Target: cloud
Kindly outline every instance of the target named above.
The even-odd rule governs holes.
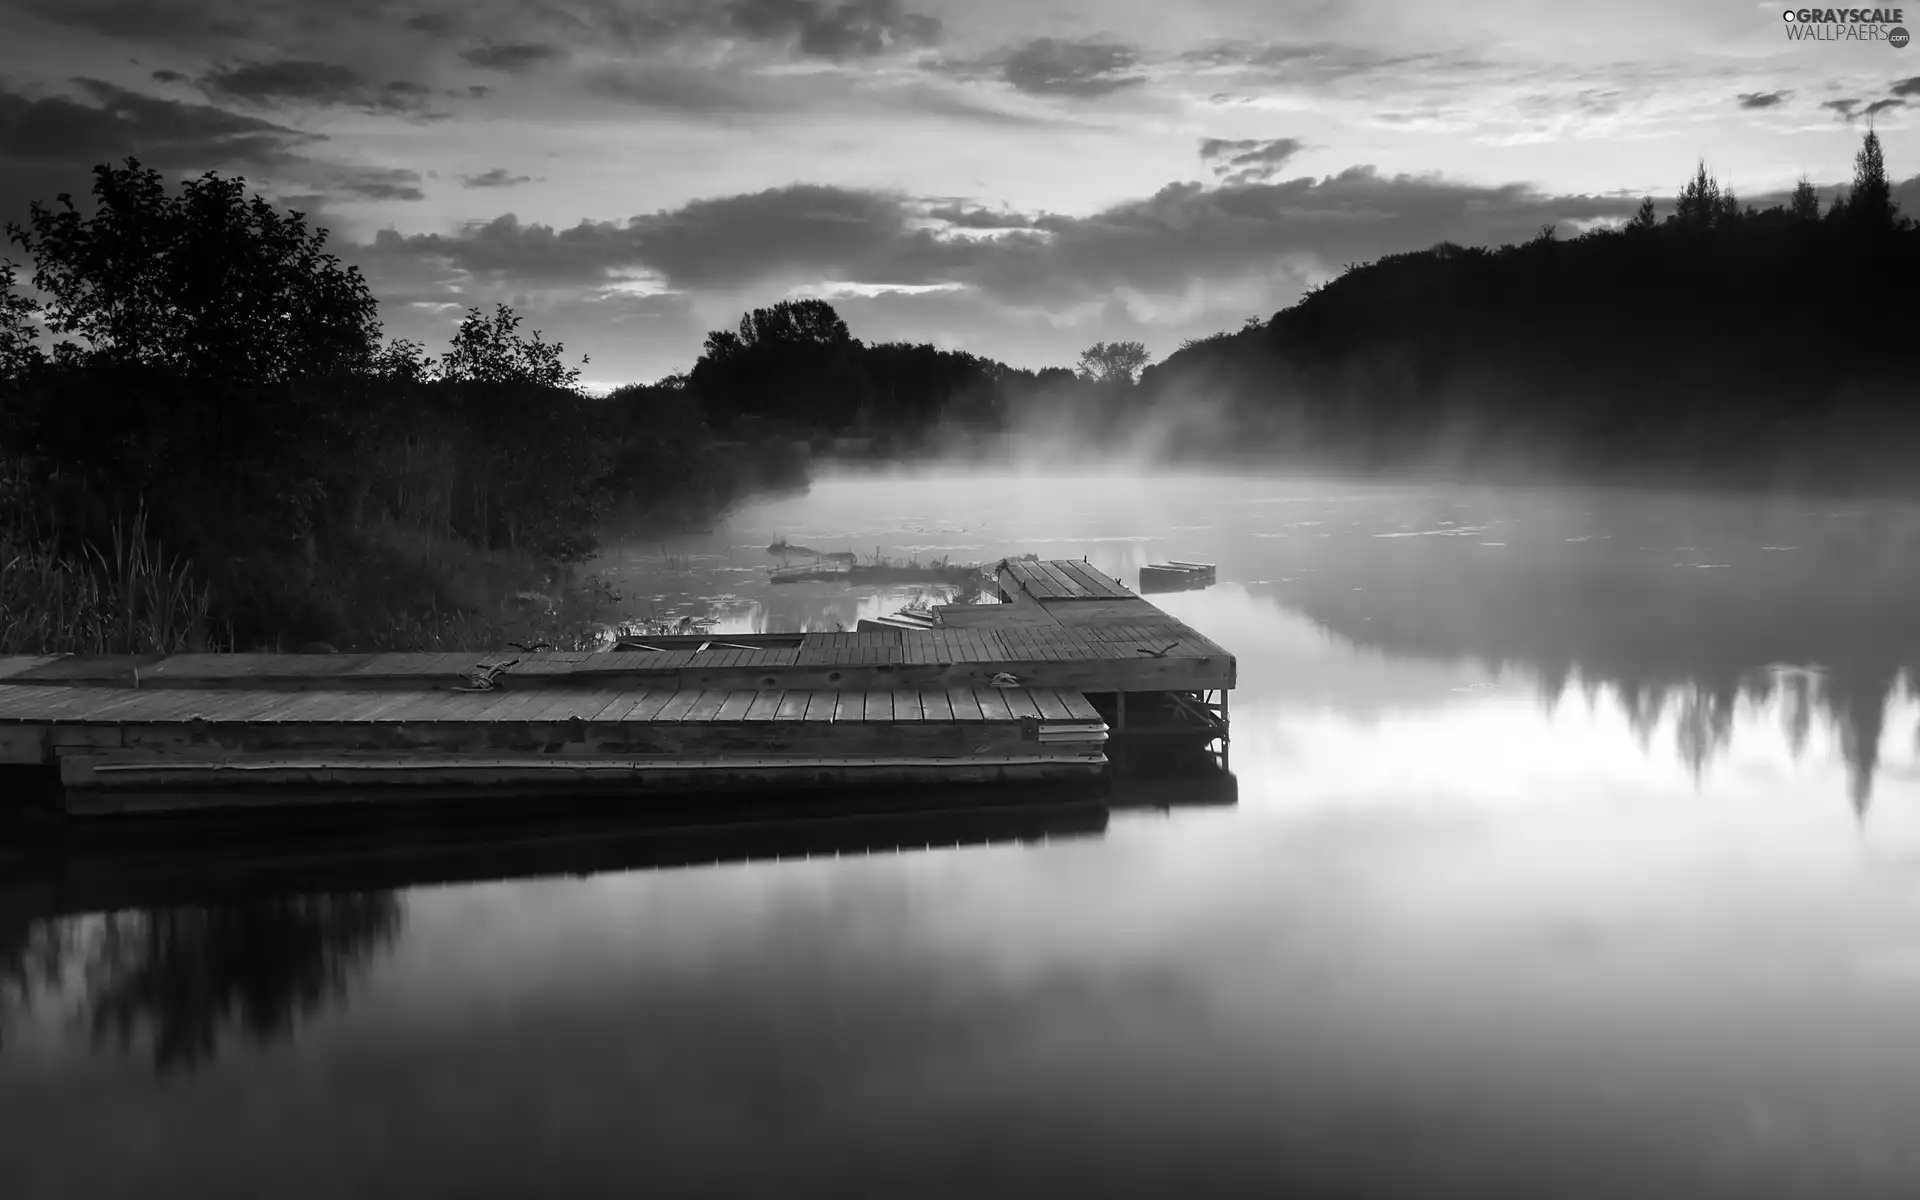
[[[319,138],[258,118],[228,112],[213,106],[147,96],[101,80],[80,77],[72,82],[96,103],[90,105],[65,96],[30,97],[0,90],[0,158],[48,160],[89,167],[133,155],[154,167],[199,169],[236,166],[280,166],[295,161],[293,149]]]
[[[1139,60],[1136,49],[1125,44],[1094,41],[1064,41],[1052,38],[1037,38],[1009,52],[1001,67],[1001,79],[1019,91],[1034,95],[1088,97],[1102,96],[1146,82],[1146,76],[1131,72]]]
[[[1009,111],[933,79],[888,79],[882,87],[854,72],[839,70],[775,71],[723,69],[680,62],[632,61],[594,66],[581,73],[577,81],[588,93],[608,97],[640,108],[685,117],[726,122],[737,116],[788,116],[801,113],[829,113],[842,119],[854,116],[920,114],[961,123],[1009,129],[1065,126],[1075,124],[1056,115]]]
[[[51,202],[61,191],[73,194],[78,202],[91,193],[93,167],[100,164],[121,165],[129,156],[174,178],[209,171],[240,174],[268,194],[298,195],[310,213],[331,200],[417,201],[425,199],[420,172],[411,169],[332,163],[309,153],[328,139],[251,116],[228,112],[214,106],[146,96],[100,80],[83,78],[72,81],[88,101],[68,96],[29,96],[0,90],[0,220],[22,218],[32,200]]]
[[[1176,59],[1187,66],[1246,85],[1320,87],[1357,78],[1389,74],[1399,81],[1417,73],[1454,77],[1500,69],[1511,70],[1511,66],[1449,52],[1395,53],[1373,47],[1333,42],[1279,42],[1228,39],[1215,41],[1181,53]]]
[[[374,200],[420,201],[426,197],[420,186],[422,178],[418,171],[400,168],[368,167],[343,167],[334,169],[328,182],[333,191],[345,196]]]
[[[1768,92],[1741,93],[1737,98],[1742,109],[1764,109],[1778,106],[1791,96],[1793,92],[1786,90],[1779,90]]]
[[[727,32],[759,42],[785,44],[805,55],[833,59],[869,57],[895,50],[932,45],[941,39],[943,28],[940,20],[902,9],[896,0],[852,0],[829,7],[809,0],[737,0],[718,9]]]
[[[418,113],[425,97],[431,90],[424,85],[400,79],[377,85],[353,68],[334,63],[305,59],[281,59],[240,63],[204,74],[196,81],[208,94],[262,106],[310,105],[351,107],[375,112]]]
[[[1871,118],[1879,113],[1906,106],[1906,100],[1897,98],[1884,98],[1868,102],[1852,98],[1844,98],[1822,103],[1820,107],[1833,111],[1850,123],[1861,117]]]
[[[776,112],[806,106],[783,103],[779,92],[817,86],[824,81],[802,77],[773,80],[682,64],[644,62],[609,64],[590,69],[581,76],[580,82],[588,92],[627,102],[638,107],[682,114],[724,115]]]
[[[935,204],[927,208],[924,215],[930,219],[958,229],[984,230],[1027,229],[1033,228],[1033,218],[1004,207],[997,210],[969,204],[963,201],[949,201]]]
[[[177,83],[184,82],[189,78],[185,74],[171,69],[162,69],[151,72],[151,77],[156,81],[166,83]]]
[[[424,12],[408,17],[402,22],[402,26],[409,30],[436,36],[444,36],[452,32],[456,27],[455,19],[449,14],[442,12]]]
[[[1295,138],[1225,140],[1209,138],[1200,143],[1201,160],[1209,163],[1214,174],[1230,185],[1269,181],[1284,164],[1305,148],[1304,143]]]
[[[189,45],[207,38],[241,38],[253,29],[258,15],[248,0],[12,0],[15,6],[45,21],[114,38]]]
[[[464,280],[554,288],[603,289],[623,277],[648,276],[670,291],[741,291],[836,281],[879,287],[947,286],[972,291],[1001,304],[1059,309],[1129,294],[1173,307],[1223,281],[1252,278],[1306,263],[1324,267],[1448,241],[1476,244],[1526,240],[1541,224],[1627,217],[1637,201],[1626,197],[1549,196],[1519,185],[1484,187],[1354,168],[1328,178],[1220,187],[1183,183],[1088,216],[991,212],[962,204],[859,189],[802,185],[705,200],[619,222],[584,222],[568,230],[520,222],[511,215],[449,235],[381,233],[368,249],[371,262],[385,270],[433,276],[454,287]],[[965,236],[962,230],[1004,229],[1002,237]]]
[[[462,52],[461,58],[475,67],[511,73],[521,73],[547,62],[567,58],[568,52],[562,47],[548,43],[532,42],[515,42],[475,47]]]
[[[506,168],[496,167],[478,175],[461,177],[462,186],[469,189],[498,188],[517,186],[531,181],[531,176],[511,174]]]
[[[551,4],[528,5],[507,20],[522,29],[579,49],[612,47],[627,55],[650,59],[697,44],[732,44],[801,57],[835,61],[864,59],[936,45],[943,36],[943,24],[936,18],[904,8],[898,0],[844,0],[836,4],[812,0],[657,0],[648,4],[626,0],[561,0]],[[421,14],[404,22],[409,29],[442,38],[478,32],[496,34],[503,22],[498,16],[459,10]]]
[[[1894,82],[1890,89],[1890,95],[1901,97],[1920,95],[1920,75]]]

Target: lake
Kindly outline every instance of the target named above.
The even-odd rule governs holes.
[[[1177,786],[1123,795],[1119,806],[924,828],[938,848],[844,854],[801,833],[655,854],[657,865],[579,875],[512,865],[505,881],[450,883],[367,850],[366,891],[288,896],[227,876],[217,903],[149,861],[138,885],[89,863],[38,863],[0,896],[0,1194],[18,1200],[101,1196],[666,1195],[1908,1196],[1920,1193],[1920,513],[1901,505],[1716,495],[1468,488],[1132,472],[1077,478],[849,474],[745,509],[706,536],[619,541],[600,564],[635,618],[711,617],[721,633],[828,628],[902,608],[915,590],[768,583],[772,541],[900,559],[1082,558],[1131,586],[1141,564],[1171,558],[1218,563],[1217,586],[1154,600],[1238,655],[1228,802]],[[130,908],[44,920],[49,895],[114,895]],[[911,823],[877,839],[914,845]]]

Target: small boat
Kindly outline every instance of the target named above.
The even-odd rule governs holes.
[[[1216,567],[1212,564],[1202,564],[1170,560],[1166,563],[1145,565],[1140,570],[1139,593],[1148,594],[1197,589],[1212,586],[1216,581]]]

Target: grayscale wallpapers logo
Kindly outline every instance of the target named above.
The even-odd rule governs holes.
[[[1897,49],[1906,48],[1911,38],[1904,24],[1904,9],[1813,9],[1784,10],[1783,17],[1789,41],[1885,41]]]

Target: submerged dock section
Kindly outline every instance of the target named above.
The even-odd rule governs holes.
[[[75,813],[302,803],[320,794],[374,799],[399,793],[602,788],[643,793],[890,784],[1098,780],[1137,741],[1224,746],[1235,661],[1225,650],[1081,562],[1003,561],[995,576],[1004,603],[935,607],[930,627],[788,634],[629,638],[628,649],[594,653],[255,655],[0,659],[0,765],[58,771],[61,805]]]

